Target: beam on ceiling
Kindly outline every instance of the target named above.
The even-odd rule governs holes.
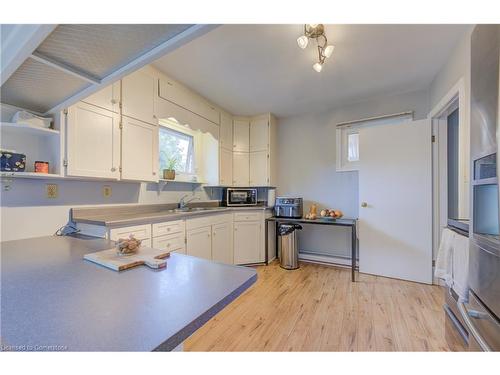
[[[10,77],[45,39],[56,27],[58,25],[26,24],[19,24],[13,26],[1,46],[1,54],[0,86],[4,84]]]
[[[79,71],[67,65],[52,59],[38,52],[35,51],[29,56],[34,60],[56,69],[61,71],[65,73],[76,77],[84,81],[88,82],[92,84],[100,84],[101,82],[99,79],[81,71]]]
[[[220,25],[209,25],[201,24],[199,25],[194,25],[133,60],[124,66],[105,77],[99,83],[95,83],[69,98],[60,103],[46,112],[45,115],[49,115],[54,114],[83,99],[129,74],[149,64],[170,52],[194,39],[218,27]]]

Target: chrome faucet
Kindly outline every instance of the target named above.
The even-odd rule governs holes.
[[[200,200],[200,198],[195,196],[190,199],[186,200],[184,199],[190,195],[188,194],[186,194],[180,199],[179,203],[179,207],[180,209],[184,209],[187,205],[189,203],[195,200]]]

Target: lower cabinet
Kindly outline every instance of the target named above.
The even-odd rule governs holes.
[[[259,263],[264,261],[261,237],[262,235],[262,228],[261,221],[243,221],[239,222],[234,222],[234,264],[246,264]]]
[[[159,236],[152,239],[152,247],[163,250],[167,250],[173,252],[186,253],[185,240],[185,235],[183,231],[182,233],[178,233],[166,235]]]
[[[212,226],[212,260],[223,263],[229,264],[233,264],[233,237],[232,222],[226,222],[218,224]]]
[[[212,259],[212,230],[210,225],[205,227],[197,228],[188,230],[186,234],[186,240],[187,244],[186,249],[187,255],[198,257],[210,260]]]

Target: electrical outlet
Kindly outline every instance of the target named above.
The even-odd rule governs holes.
[[[112,189],[111,186],[107,185],[104,185],[102,190],[103,196],[104,198],[108,198],[111,197],[112,193]]]
[[[50,199],[57,198],[58,194],[58,185],[56,184],[46,184],[46,192],[47,198],[52,198]]]

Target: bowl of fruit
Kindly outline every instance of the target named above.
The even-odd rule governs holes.
[[[320,217],[324,219],[330,219],[330,220],[334,219],[338,219],[342,217],[343,215],[342,211],[334,209],[322,209],[320,213]]]

